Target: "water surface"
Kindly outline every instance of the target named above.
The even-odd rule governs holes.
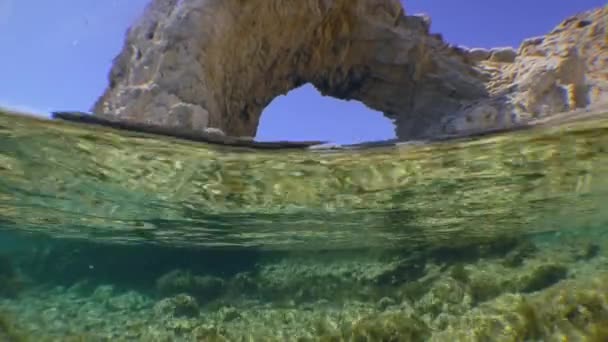
[[[602,226],[607,220],[608,170],[608,115],[598,115],[591,120],[478,138],[353,150],[309,150],[303,149],[270,151],[212,145],[165,137],[1,113],[0,118],[0,225],[3,230],[36,233],[61,238],[79,238],[125,244],[147,243],[191,247],[251,247],[282,250],[317,249],[383,248],[462,243],[537,232],[556,231],[582,225]]]

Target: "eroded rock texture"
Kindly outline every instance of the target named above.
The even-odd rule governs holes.
[[[606,10],[602,9],[569,19],[547,37],[526,41],[518,51],[507,48],[490,50],[458,48],[445,43],[439,34],[431,34],[429,17],[407,15],[398,0],[153,0],[137,23],[129,30],[124,47],[112,67],[109,86],[92,109],[97,115],[115,117],[125,120],[200,130],[214,128],[235,136],[255,136],[262,110],[276,97],[310,81],[323,95],[357,100],[395,120],[398,138],[403,139],[508,126],[538,115],[579,107],[606,98]]]
[[[443,119],[442,132],[455,133],[507,127],[514,124],[547,117],[561,112],[576,111],[582,108],[601,106],[608,104],[608,7],[604,7],[570,17],[565,20],[546,36],[526,39],[517,50],[505,48],[491,50],[477,49],[466,50],[470,59],[481,69],[490,75],[486,88],[490,96],[465,105],[457,112]]]

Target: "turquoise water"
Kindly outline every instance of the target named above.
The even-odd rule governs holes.
[[[0,113],[0,340],[107,341],[289,341],[483,341],[608,340],[607,231],[608,115],[599,114],[591,119],[483,137],[350,150],[292,149],[273,151],[211,145],[179,139]]]

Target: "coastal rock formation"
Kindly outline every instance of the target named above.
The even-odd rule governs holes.
[[[129,29],[123,49],[115,60],[110,75],[109,86],[94,106],[95,115],[129,121],[200,130],[214,129],[231,136],[255,136],[262,111],[274,98],[306,83],[311,83],[324,95],[350,100],[358,100],[394,120],[398,138],[407,139],[508,127],[538,116],[583,107],[607,98],[606,76],[606,9],[599,9],[568,19],[547,36],[525,41],[519,49],[499,48],[490,50],[461,48],[444,42],[441,35],[430,32],[431,19],[422,15],[407,15],[399,0],[249,0],[153,0],[138,21]]]
[[[486,87],[490,96],[476,101],[444,119],[443,131],[449,133],[458,133],[504,127],[556,114],[608,103],[608,7],[604,7],[570,17],[565,20],[546,36],[536,37],[525,40],[517,50],[505,48],[491,50],[477,49],[466,50],[469,57],[478,67],[490,74]]]

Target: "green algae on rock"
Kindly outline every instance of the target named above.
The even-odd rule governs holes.
[[[14,322],[14,317],[11,316],[4,312],[0,311],[0,340],[8,342],[27,342],[32,340],[26,337],[26,335],[17,328]]]
[[[199,302],[189,294],[178,294],[163,298],[157,294],[156,283],[150,282],[148,291],[140,293],[128,289],[127,284],[99,285],[94,291],[84,292],[76,286],[53,288],[51,283],[13,299],[0,299],[0,306],[20,321],[19,330],[38,341],[62,341],[86,336],[82,340],[191,341],[206,340],[229,341],[352,341],[491,341],[552,340],[562,338],[599,341],[606,337],[604,325],[608,314],[608,258],[603,247],[593,259],[581,259],[577,248],[563,248],[592,241],[599,246],[608,245],[608,235],[602,230],[583,234],[579,231],[560,232],[548,237],[539,236],[506,249],[501,247],[495,252],[454,260],[436,258],[432,252],[413,259],[403,259],[402,251],[360,252],[328,251],[315,255],[298,252],[261,256],[254,271],[225,276],[225,291],[209,301]],[[418,277],[400,278],[397,282],[378,281],[395,270],[407,269],[406,262],[425,264]],[[515,250],[529,243],[535,251],[515,266],[503,262]],[[188,273],[186,268],[164,278],[171,279],[203,277],[207,274]],[[563,268],[570,270],[568,279],[553,276],[563,272]],[[536,291],[525,292],[531,282]],[[295,301],[297,292],[307,294]],[[62,317],[73,317],[68,323]]]
[[[225,285],[225,281],[218,277],[203,275],[194,275],[187,271],[179,270],[175,270],[162,276],[157,280],[156,285],[159,293],[164,296],[186,293],[197,298],[199,301],[209,301],[214,299],[224,292]]]

